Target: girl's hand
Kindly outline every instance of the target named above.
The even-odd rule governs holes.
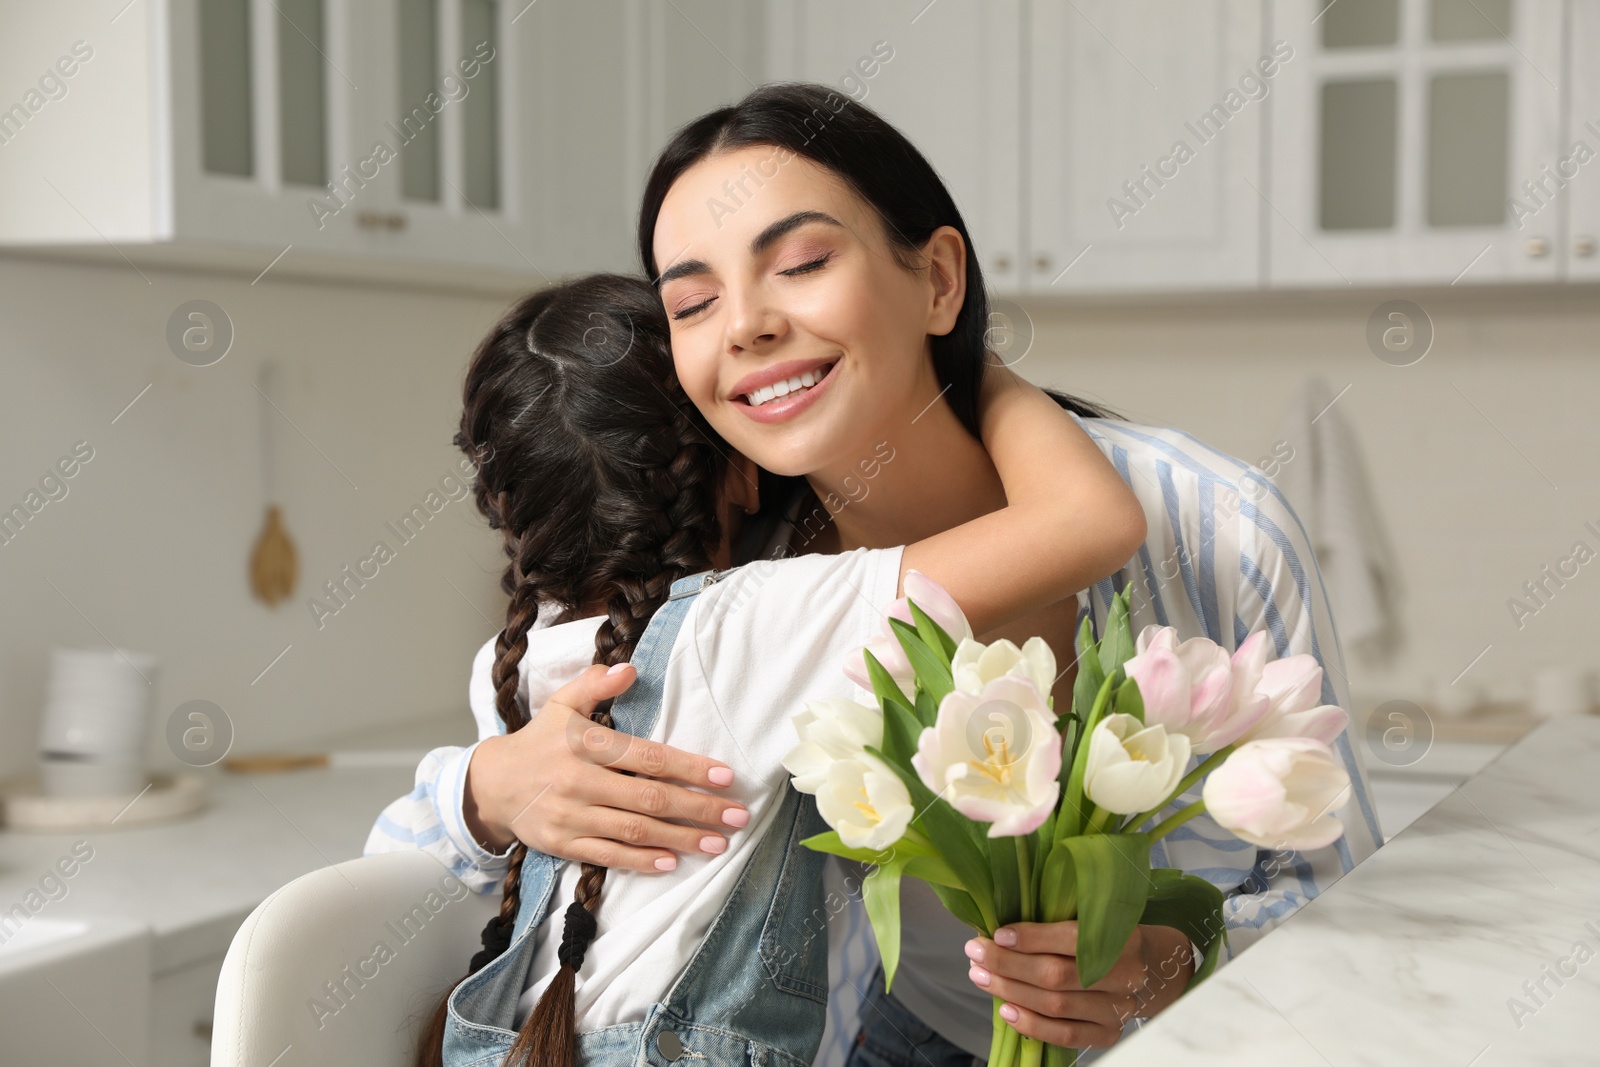
[[[592,723],[589,715],[600,701],[620,695],[637,679],[635,668],[625,664],[613,674],[596,664],[555,693],[520,731],[483,740],[475,749],[467,773],[463,812],[469,829],[483,846],[498,853],[518,839],[535,850],[560,858],[652,873],[676,867],[674,851],[720,853],[727,848],[723,835],[663,821],[683,819],[712,826],[742,827],[748,824],[749,812],[737,803],[657,780],[674,780],[722,789],[732,782],[733,771],[720,762]],[[619,771],[630,771],[646,777],[631,777]]]
[[[1116,1043],[1128,1018],[1153,1016],[1172,1003],[1184,991],[1195,970],[1189,937],[1172,927],[1138,925],[1116,964],[1107,976],[1088,990],[1079,983],[1076,963],[1077,921],[1053,923],[1013,923],[996,930],[996,937],[1010,942],[1009,948],[982,936],[966,943],[970,980],[990,994],[1003,1000],[1001,1016],[1022,1035],[1069,1048],[1100,1048]]]

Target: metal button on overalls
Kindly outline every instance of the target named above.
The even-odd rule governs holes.
[[[658,1051],[669,1061],[675,1061],[684,1053],[684,1047],[679,1037],[673,1031],[663,1030],[658,1033],[657,1042]]]

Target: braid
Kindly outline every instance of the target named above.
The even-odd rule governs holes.
[[[675,381],[660,296],[644,280],[598,274],[530,295],[509,310],[479,345],[467,374],[461,424],[454,441],[479,467],[473,488],[478,509],[501,535],[508,564],[499,585],[510,598],[491,673],[498,712],[508,735],[529,723],[532,712],[520,695],[520,669],[543,604],[574,613],[603,603],[605,614],[595,633],[595,664],[627,663],[676,579],[706,569],[721,538],[720,493],[727,467],[712,432]],[[574,996],[576,975],[592,938],[607,868],[583,862],[561,935],[558,970],[508,1052],[506,1064],[571,1067],[576,1053]],[[520,875],[528,848],[520,841],[512,849],[499,912],[486,926],[469,974],[477,971],[508,950],[520,906]],[[449,1001],[447,993],[422,1037],[418,1067],[440,1067]],[[611,727],[611,700],[596,706],[592,721]]]
[[[612,664],[629,661],[653,614],[667,600],[673,581],[709,567],[709,548],[720,537],[716,487],[706,472],[714,467],[704,453],[715,451],[678,408],[658,431],[663,441],[678,445],[665,465],[639,472],[655,494],[653,502],[647,499],[630,536],[615,548],[607,562],[614,591],[607,601],[607,614],[596,634],[595,663]],[[575,1011],[575,979],[587,947],[597,931],[595,918],[608,868],[585,861],[566,914],[559,957],[561,964],[519,1033],[505,1060],[506,1067],[529,1065],[569,1067],[576,1062]],[[610,700],[597,707],[593,721],[611,727]]]

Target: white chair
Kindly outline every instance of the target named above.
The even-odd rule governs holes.
[[[478,950],[480,929],[499,907],[499,894],[473,894],[435,859],[424,852],[395,852],[357,859],[312,872],[279,889],[254,910],[232,940],[218,984],[212,1043],[212,1067],[298,1067],[315,1064],[406,1066],[413,1061],[416,1039],[444,991],[465,974],[469,959]]]

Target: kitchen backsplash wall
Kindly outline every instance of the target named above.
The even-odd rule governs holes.
[[[466,359],[506,300],[265,279],[5,259],[0,265],[0,506],[7,510],[37,490],[44,504],[0,550],[0,777],[31,766],[52,644],[105,649],[110,642],[157,657],[151,755],[162,755],[161,728],[177,705],[200,698],[220,706],[236,729],[235,751],[282,750],[319,735],[371,727],[373,744],[382,745],[384,725],[464,707],[471,654],[497,628],[499,547],[464,490],[453,435]],[[271,610],[249,596],[246,564],[263,522],[257,370],[267,357],[275,362],[275,476],[287,529],[299,552],[299,582],[291,598]],[[200,298],[224,309],[236,334],[228,355],[209,367],[190,366],[168,350],[168,318],[177,307]],[[68,477],[39,484],[76,447],[93,455]],[[390,547],[386,558],[367,564],[379,542]],[[338,601],[323,589],[327,582],[342,583]]]
[[[1136,422],[1179,427],[1250,463],[1282,455],[1286,415],[1301,401],[1308,377],[1320,375],[1357,440],[1401,579],[1397,597],[1403,642],[1388,664],[1364,662],[1345,649],[1358,706],[1397,698],[1421,702],[1472,665],[1456,687],[1477,683],[1491,699],[1526,700],[1533,671],[1548,664],[1600,669],[1600,567],[1588,564],[1600,551],[1600,360],[1600,296],[1592,286],[1553,291],[1335,294],[1301,299],[1283,296],[1094,308],[1029,307],[1034,345],[1018,366],[1032,378],[1102,400]],[[1428,354],[1411,366],[1394,366],[1375,357],[1366,340],[1369,317],[1380,304],[1407,295],[1425,310],[1436,334]],[[1511,610],[1514,597],[1533,611]]]
[[[463,715],[470,656],[498,625],[500,552],[465,492],[452,437],[466,357],[506,299],[320,283],[10,259],[0,260],[0,497],[4,510],[36,493],[37,512],[0,549],[0,777],[30,767],[52,644],[104,649],[108,642],[155,655],[153,755],[166,717],[185,700],[212,700],[232,719],[238,752],[293,748],[320,735],[366,729],[380,746],[385,725],[445,712]],[[1578,293],[1421,295],[1437,334],[1428,356],[1409,368],[1381,363],[1365,344],[1366,319],[1385,295],[1083,307],[1029,304],[1035,342],[1018,367],[1032,378],[1099,399],[1141,422],[1178,426],[1249,461],[1271,454],[1308,375],[1321,374],[1358,436],[1404,580],[1400,600],[1406,643],[1389,664],[1351,663],[1355,692],[1371,700],[1426,697],[1431,678],[1447,682],[1483,652],[1466,676],[1508,699],[1523,696],[1532,670],[1543,663],[1597,664],[1592,635],[1600,630],[1600,582],[1583,567],[1518,623],[1506,604],[1585,541],[1600,550],[1597,482],[1600,300]],[[256,373],[263,358],[278,364],[274,434],[278,492],[301,562],[296,595],[274,610],[249,598],[246,563],[263,519]],[[182,363],[167,346],[168,316],[196,298],[222,307],[237,335],[226,358],[206,368]]]

